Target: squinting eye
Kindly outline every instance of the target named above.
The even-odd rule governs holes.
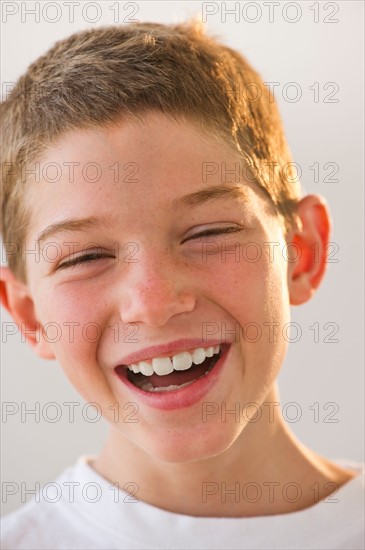
[[[61,264],[57,267],[57,270],[67,269],[71,267],[74,267],[80,264],[85,264],[94,262],[100,259],[107,258],[115,258],[115,256],[110,254],[98,252],[91,252],[66,261]],[[245,231],[243,227],[228,227],[226,228],[220,228],[208,229],[197,234],[185,240],[184,242],[206,236],[218,235],[220,234],[237,233],[241,231]]]
[[[64,262],[57,267],[57,270],[66,269],[70,267],[74,267],[79,264],[84,264],[93,262],[102,258],[115,258],[115,256],[109,254],[97,252],[91,252],[75,258]]]
[[[201,232],[187,239],[186,240],[186,241],[195,239],[206,236],[223,234],[228,233],[237,233],[244,230],[244,228],[242,227],[229,227],[227,228],[222,228],[208,229]]]

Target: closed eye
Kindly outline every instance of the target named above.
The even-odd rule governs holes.
[[[115,256],[106,253],[96,252],[91,252],[66,261],[61,264],[57,267],[57,270],[68,269],[66,268],[74,267],[80,264],[89,264],[94,262],[100,259],[107,258],[115,258]],[[185,240],[184,242],[197,239],[202,237],[222,234],[235,233],[239,232],[244,231],[244,227],[228,227],[226,228],[220,228],[208,229],[201,232]]]
[[[230,233],[237,233],[241,231],[245,231],[243,227],[235,227],[231,226],[233,227],[208,229],[201,232],[189,238],[184,241],[183,242],[200,238],[201,237],[215,235]]]
[[[98,252],[92,252],[85,254],[72,259],[66,261],[61,264],[57,267],[57,270],[65,269],[70,267],[74,267],[79,264],[84,264],[91,263],[103,258],[115,258],[115,256],[109,254]]]

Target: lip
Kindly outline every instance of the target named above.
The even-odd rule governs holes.
[[[119,359],[116,366],[124,366],[126,367],[134,363],[159,357],[160,358],[172,356],[180,352],[187,351],[201,347],[205,348],[217,345],[218,344],[222,344],[222,340],[217,339],[205,342],[200,339],[180,339],[173,342],[148,347],[125,356]]]
[[[221,343],[222,349],[221,356],[210,372],[203,377],[180,389],[174,390],[167,392],[147,392],[137,387],[130,382],[127,377],[128,371],[124,368],[119,375],[114,369],[115,375],[129,390],[135,394],[137,399],[146,405],[162,410],[173,410],[185,408],[193,405],[200,401],[218,382],[226,363],[227,357],[232,346],[230,343]]]

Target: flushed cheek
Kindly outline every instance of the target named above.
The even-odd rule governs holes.
[[[204,278],[204,285],[203,294],[209,292],[216,303],[226,310],[234,317],[245,322],[260,322],[271,316],[278,317],[283,308],[285,296],[284,278],[280,266],[271,263],[264,257],[255,262],[244,260],[236,261],[232,258],[223,263],[218,259],[211,265],[209,277]]]
[[[256,386],[257,372],[260,372],[262,382],[265,378],[269,381],[278,370],[287,350],[287,342],[281,336],[283,327],[289,320],[289,311],[287,296],[285,270],[281,264],[268,261],[266,256],[255,262],[216,262],[214,271],[215,275],[209,288],[214,300],[229,316],[231,322],[222,324],[220,328],[222,339],[226,336],[234,339],[241,349],[242,365],[247,382],[249,376],[251,386]]]
[[[104,388],[107,392],[107,382],[104,374],[97,361],[98,349],[108,327],[108,318],[103,299],[95,293],[92,300],[89,293],[82,292],[82,287],[78,284],[79,292],[70,285],[61,285],[52,290],[52,299],[38,301],[38,314],[43,327],[43,333],[65,373],[72,383],[86,399],[90,399],[94,393],[94,388],[98,388],[98,397]],[[43,296],[47,296],[47,292],[43,292]]]

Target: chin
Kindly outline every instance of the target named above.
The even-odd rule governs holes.
[[[146,440],[141,446],[146,452],[157,460],[170,463],[186,463],[210,459],[215,457],[223,453],[230,448],[238,436],[238,429],[237,425],[234,427],[220,423],[219,427],[211,425],[209,430],[201,431],[191,430],[174,434],[169,430],[163,435],[156,436],[152,439],[149,433],[150,441],[147,449]]]

